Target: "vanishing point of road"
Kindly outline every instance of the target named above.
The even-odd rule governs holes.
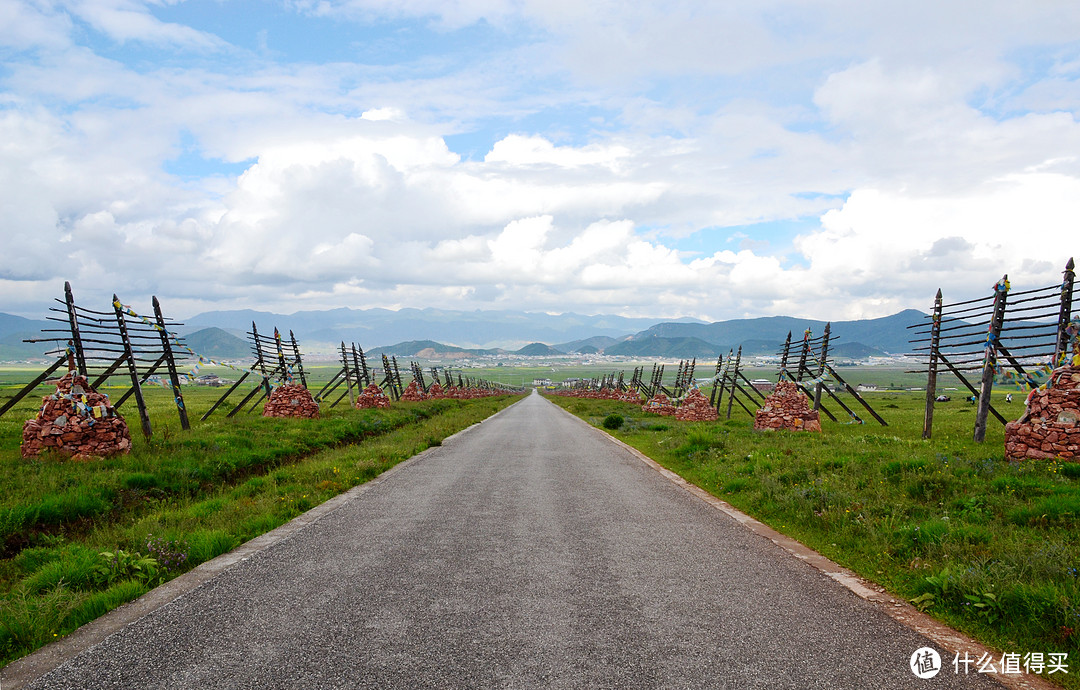
[[[933,644],[823,574],[664,477],[626,449],[535,394],[350,493],[317,519],[244,557],[28,684],[34,688],[859,688],[998,687],[984,676],[955,674],[949,657],[935,679],[918,679],[908,667],[914,650]]]

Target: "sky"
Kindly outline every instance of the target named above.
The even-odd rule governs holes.
[[[910,307],[928,312],[939,287],[948,302],[985,296],[1006,272],[1017,289],[1055,284],[1080,242],[1080,5],[1074,0],[873,0],[641,1],[576,0],[0,0],[0,311],[41,319],[69,280],[80,305],[106,309],[113,293],[140,312],[156,294],[170,318],[225,308],[286,312],[343,307],[499,309],[715,320],[776,315],[833,320],[881,317]]]

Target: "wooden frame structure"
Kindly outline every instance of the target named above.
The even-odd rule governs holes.
[[[181,427],[186,430],[191,427],[184,403],[178,364],[191,357],[182,341],[168,330],[182,324],[165,319],[158,298],[152,297],[153,319],[141,316],[122,304],[117,296],[113,295],[111,311],[95,311],[76,304],[70,282],[64,282],[64,300],[55,299],[62,307],[49,307],[52,314],[45,318],[63,325],[57,328],[43,329],[42,333],[54,333],[55,336],[29,339],[24,342],[56,342],[58,348],[45,354],[59,357],[52,365],[8,400],[0,410],[3,415],[63,365],[86,376],[92,388],[97,389],[113,377],[122,376],[130,381],[130,387],[111,405],[117,410],[132,396],[136,401],[142,432],[147,439],[151,438],[153,431],[142,389],[149,379],[163,369],[167,374],[177,408]]]
[[[1076,306],[1074,261],[1071,257],[1066,264],[1061,284],[1013,292],[1007,275],[993,285],[991,295],[945,305],[942,290],[938,290],[927,322],[915,326],[912,341],[916,355],[925,359],[927,377],[926,400],[922,438],[931,439],[938,375],[943,369],[952,373],[977,401],[977,412],[973,432],[974,441],[984,442],[989,415],[1006,425],[1007,419],[990,403],[994,382],[1005,383],[1011,381],[1030,390],[1036,388],[1068,349],[1070,338],[1068,331]]]

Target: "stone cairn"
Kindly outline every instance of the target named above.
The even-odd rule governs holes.
[[[665,393],[658,393],[642,405],[642,411],[657,414],[663,416],[672,416],[676,414],[676,408]]]
[[[438,382],[434,382],[429,388],[427,394],[429,398],[434,399],[438,399],[445,398],[446,394],[442,386]]]
[[[793,381],[780,381],[776,385],[773,393],[766,398],[764,406],[756,412],[754,424],[754,430],[771,430],[784,429],[792,431],[821,431],[819,413],[810,409],[808,400]]]
[[[288,417],[317,419],[320,415],[319,407],[310,392],[303,385],[290,383],[276,387],[272,392],[264,408],[263,417]]]
[[[401,400],[413,402],[418,402],[424,400],[428,397],[420,387],[417,381],[414,378],[408,385],[402,393],[400,397]]]
[[[626,403],[637,404],[641,404],[641,397],[638,392],[629,388],[626,390],[621,392],[617,395],[616,399]]]
[[[1052,371],[1047,388],[1034,390],[1029,395],[1024,413],[1021,418],[1006,425],[1005,452],[1008,459],[1050,459],[1058,457],[1073,460],[1080,454],[1080,366],[1063,366]]]
[[[90,459],[130,452],[132,442],[127,424],[111,405],[107,396],[91,389],[86,377],[71,372],[56,382],[57,392],[43,398],[43,405],[37,416],[24,423],[21,450],[22,456],[27,458],[36,456],[49,448],[78,459]]]
[[[356,409],[368,409],[373,408],[386,409],[390,407],[390,399],[378,385],[374,384],[369,384],[358,397],[355,404]]]
[[[455,399],[474,399],[491,396],[497,393],[476,387],[461,387],[455,386],[450,388],[446,392],[445,397]]]
[[[684,421],[717,421],[718,417],[717,411],[697,388],[692,388],[682,401],[675,413],[675,418]]]

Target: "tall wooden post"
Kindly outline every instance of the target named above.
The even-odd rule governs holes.
[[[783,348],[780,369],[780,374],[778,378],[778,382],[782,380],[786,371],[790,353],[791,339],[792,333],[789,330]]]
[[[290,337],[296,365],[298,373],[300,377],[302,385],[307,388],[306,376],[303,367],[302,360],[298,344],[294,334],[292,330],[290,330]]]
[[[728,356],[724,364],[720,378],[720,387],[715,405],[718,414],[719,414],[722,403],[727,387],[727,383],[729,378],[729,374],[733,361],[734,350],[729,348]],[[732,386],[732,393],[734,390],[734,386]]]
[[[190,425],[181,389],[179,375],[176,367],[168,332],[167,332],[158,297],[153,296],[152,301],[158,333],[161,341],[166,364],[176,403],[182,429],[189,430]]]
[[[80,334],[75,306],[70,282],[66,281],[64,286],[65,292],[65,303],[67,311],[71,336],[71,346],[74,352],[76,365],[80,374],[88,376],[87,365]]]
[[[353,343],[352,346],[352,352],[354,367],[358,373],[358,389],[360,389],[360,382],[365,387],[371,383],[371,376],[367,365],[366,358],[361,347]]]
[[[933,418],[936,395],[936,383],[938,370],[939,350],[942,310],[942,293],[939,287],[935,297],[930,334],[930,351],[924,418],[924,426],[922,434],[922,439],[930,439],[932,435]]]
[[[718,355],[717,362],[715,368],[712,388],[710,396],[710,405],[715,407],[717,403],[716,399],[717,389],[717,385],[722,372],[722,356]]]
[[[729,393],[728,405],[726,413],[726,418],[730,420],[735,397],[735,393],[741,360],[741,354],[742,346],[740,345],[737,352],[731,379],[732,383],[732,387]]]
[[[152,430],[145,402],[142,393],[136,362],[128,333],[124,316],[118,298],[114,293],[113,304],[123,348],[128,371],[132,384],[132,389],[137,403],[143,434],[148,441],[152,435]]]
[[[807,363],[810,347],[810,342],[812,335],[811,331],[808,327],[804,333],[803,345],[796,374],[795,380],[800,381],[802,380],[803,373],[807,367]]]
[[[1066,266],[1061,291],[1061,301],[1059,310],[1057,340],[1052,367],[1058,367],[1062,357],[1068,353],[1072,336],[1067,331],[1071,318],[1071,306],[1073,295],[1075,276],[1075,266],[1073,258],[1069,258]]]
[[[342,340],[340,344],[343,368],[345,376],[348,395],[350,400],[350,407],[355,408],[355,398],[353,390],[353,377],[357,378],[357,387],[359,390],[359,383],[358,372],[354,369],[350,373],[349,356],[345,345]]]
[[[1009,285],[1006,274],[995,286],[994,305],[984,349],[984,359],[977,413],[973,437],[976,442],[983,442],[985,437],[987,417],[989,412],[990,402],[996,363],[998,342],[1002,329]]]
[[[261,385],[263,389],[265,397],[269,398],[272,392],[272,387],[270,383],[265,364],[265,358],[262,351],[262,345],[258,335],[256,323],[252,321],[252,329],[253,341],[256,347],[256,354],[257,358],[256,363],[262,376],[262,380]],[[243,404],[243,403],[229,413],[237,411]],[[255,405],[259,404],[256,401]]]
[[[399,368],[396,359],[396,355],[391,355],[391,361],[393,369],[393,378],[395,385],[395,397],[399,399],[404,389],[402,382]]]
[[[824,331],[819,363],[816,376],[820,377],[825,374],[831,330],[831,322],[827,322]],[[822,394],[822,390],[824,383],[819,380],[815,387],[815,393],[813,406],[813,410],[818,411],[820,408]]]
[[[292,377],[291,367],[287,362],[285,357],[283,348],[282,337],[276,325],[274,331],[274,337],[278,360],[278,364],[286,383],[292,384]]]

